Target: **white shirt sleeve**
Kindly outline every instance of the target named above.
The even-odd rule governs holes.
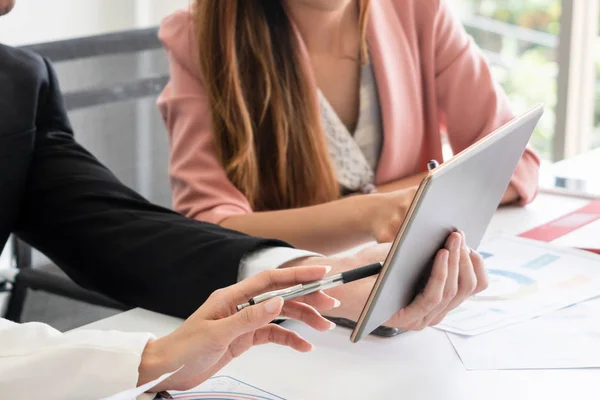
[[[44,324],[38,323],[17,324],[0,318],[0,392],[19,399],[80,399],[101,399],[136,387],[138,379],[138,370],[146,343],[154,337],[147,333],[128,333],[112,331],[77,331],[64,334]],[[133,394],[133,398],[143,392]]]
[[[38,323],[16,324],[0,317],[0,393],[8,393],[13,398],[42,398],[46,400],[71,399],[83,400],[87,399],[124,398],[118,394],[126,392],[126,397],[152,399],[154,395],[144,395],[145,388],[136,388],[141,355],[148,341],[154,338],[150,333],[130,333],[114,331],[76,331],[63,334],[46,324]],[[264,270],[277,268],[288,262],[301,258],[321,255],[316,253],[289,248],[267,248],[249,254],[243,258],[239,269],[238,280],[243,280]]]
[[[308,251],[282,247],[274,247],[272,248],[266,248],[251,253],[243,257],[240,264],[238,275],[238,281],[241,281],[249,277],[257,274],[265,270],[275,269],[291,261],[301,258],[317,256],[315,257],[322,257],[322,255],[320,254]]]

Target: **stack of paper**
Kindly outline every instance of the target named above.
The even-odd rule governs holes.
[[[482,245],[479,250],[486,260],[490,283],[487,290],[469,299],[445,318],[437,328],[450,332],[468,336],[477,335],[546,314],[600,295],[600,256],[579,250],[564,249],[552,245],[523,238],[507,237],[492,240]]]
[[[490,281],[489,289],[470,299],[450,314],[438,327],[451,333],[447,335],[467,369],[528,369],[581,368],[600,367],[600,255],[564,248],[528,239],[511,237],[495,239],[482,245],[479,250],[486,260]]]
[[[551,242],[554,245],[565,247],[570,247],[582,249],[600,254],[600,200],[595,200],[574,211],[519,235],[521,237],[547,242]]]
[[[448,334],[449,338],[467,369],[472,370],[527,369],[596,368],[600,367],[600,297],[564,309],[545,316],[480,335],[469,337],[452,334]]]

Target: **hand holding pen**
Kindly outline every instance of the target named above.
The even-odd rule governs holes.
[[[299,321],[318,331],[326,332],[336,326],[320,315],[316,308],[323,311],[330,310],[339,302],[321,291],[285,303],[281,297],[274,298],[259,305],[236,312],[236,305],[262,293],[323,279],[331,269],[324,266],[301,266],[264,271],[229,287],[215,291],[181,326],[171,333],[158,339],[149,341],[145,346],[138,371],[138,386],[151,382],[166,373],[179,371],[160,383],[151,390],[158,392],[165,390],[187,390],[195,387],[215,374],[235,357],[240,355],[254,346],[269,343],[283,345],[300,352],[312,351],[313,346],[298,334],[279,325],[270,323],[275,319],[282,316]]]
[[[269,292],[257,295],[248,300],[248,302],[238,305],[236,310],[240,311],[248,307],[267,301],[276,297],[282,297],[284,301],[294,299],[338,286],[361,279],[378,274],[381,270],[382,266],[382,262],[372,264],[334,275],[329,276],[319,280]]]

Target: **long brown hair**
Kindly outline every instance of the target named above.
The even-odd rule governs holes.
[[[196,0],[194,18],[199,45],[200,62],[211,106],[211,113],[217,153],[229,179],[247,198],[253,208],[258,211],[294,208],[318,204],[339,198],[339,189],[329,157],[315,96],[299,56],[299,44],[281,0]],[[369,0],[362,0],[360,26],[362,43],[361,58],[366,61],[366,25]]]

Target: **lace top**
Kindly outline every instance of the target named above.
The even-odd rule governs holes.
[[[381,112],[374,72],[371,64],[364,64],[361,69],[359,103],[359,115],[355,131],[351,134],[320,90],[319,99],[322,123],[326,136],[329,154],[339,183],[344,191],[366,191],[374,184],[375,172],[379,160],[383,137]]]

